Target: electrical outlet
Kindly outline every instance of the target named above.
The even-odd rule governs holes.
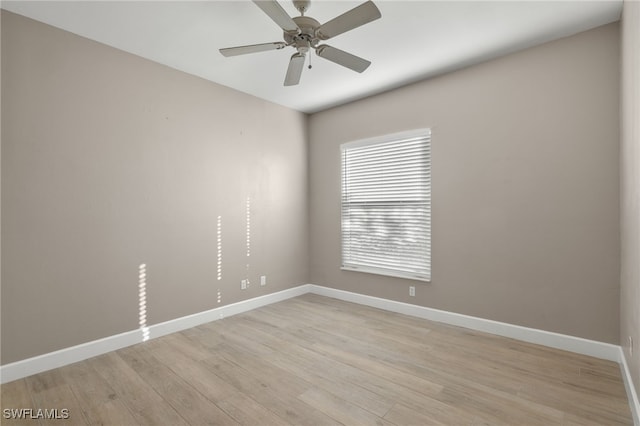
[[[410,286],[409,289],[409,295],[412,297],[416,296],[415,295],[415,286]]]
[[[241,281],[241,288],[242,290],[246,290],[247,288],[247,280],[245,279]]]
[[[260,277],[260,284],[261,286],[265,286],[267,284],[267,280],[265,275],[264,275]]]
[[[633,340],[632,336],[628,336],[628,339],[630,351],[630,355],[633,356]]]

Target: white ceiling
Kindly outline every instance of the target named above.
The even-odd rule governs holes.
[[[305,68],[299,86],[283,87],[284,76],[293,48],[227,58],[218,53],[219,48],[282,40],[282,30],[253,3],[243,0],[230,1],[69,1],[2,1],[2,8],[66,30],[171,67],[303,112],[314,112],[505,54],[616,21],[620,18],[623,0],[539,1],[406,1],[374,0],[383,15],[381,19],[329,40],[328,44],[372,61],[372,65],[361,75],[312,54],[312,70]],[[315,0],[306,14],[323,23],[363,2]],[[289,0],[280,3],[291,16],[299,15]]]

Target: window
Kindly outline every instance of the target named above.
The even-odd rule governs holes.
[[[342,269],[359,271],[427,281],[431,280],[431,249],[430,244],[431,228],[430,129],[421,129],[372,139],[348,143],[341,145],[342,167]]]

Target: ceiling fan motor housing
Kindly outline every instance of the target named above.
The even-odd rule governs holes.
[[[321,25],[318,21],[310,17],[304,16],[301,16],[292,18],[300,29],[300,33],[284,32],[283,35],[286,44],[295,46],[299,53],[306,53],[311,48],[315,48],[319,41],[316,35],[316,29]]]

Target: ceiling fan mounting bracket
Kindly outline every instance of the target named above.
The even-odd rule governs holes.
[[[310,0],[293,0],[294,7],[302,14],[300,15],[304,15],[307,10],[309,9],[310,5]]]

